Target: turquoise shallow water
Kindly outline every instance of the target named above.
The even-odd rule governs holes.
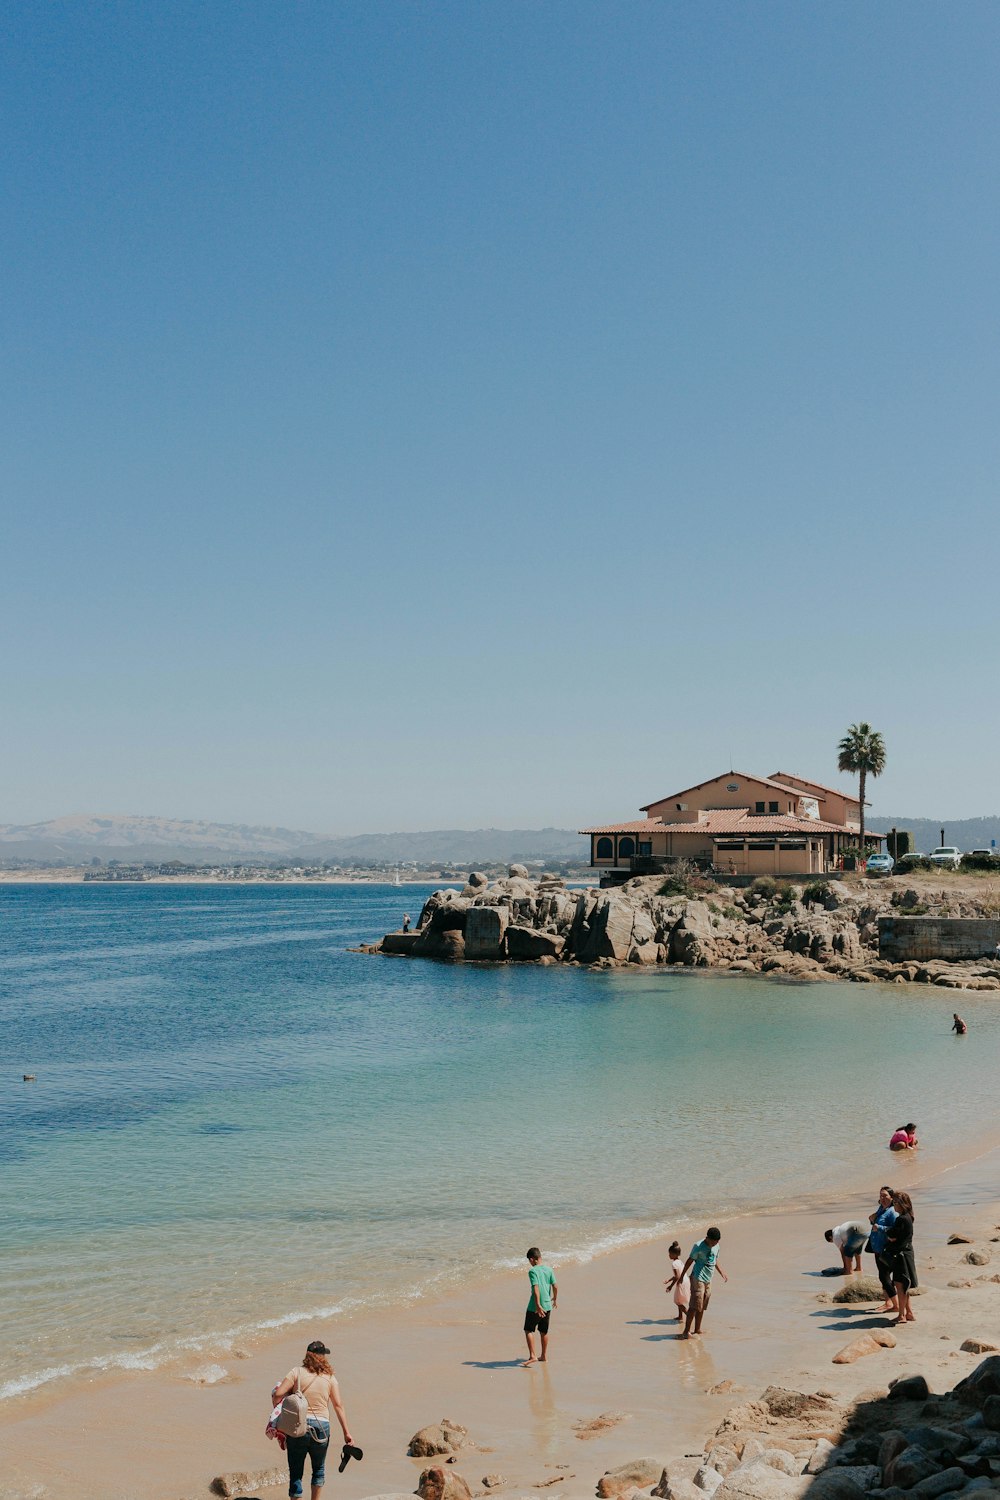
[[[349,954],[348,945],[397,925],[404,906],[415,916],[425,893],[411,887],[90,887],[0,887],[0,1257],[0,1395],[11,1398],[69,1367],[152,1366],[179,1356],[209,1358],[256,1331],[368,1302],[408,1298],[521,1259],[536,1239],[556,1261],[729,1213],[886,1176],[888,1131],[906,1117],[920,1122],[924,1169],[977,1136],[1000,1056],[1000,1003],[986,995],[961,997],[973,1034],[963,1041],[948,1036],[953,996],[940,990],[848,985],[796,986],[723,975],[446,966]]]

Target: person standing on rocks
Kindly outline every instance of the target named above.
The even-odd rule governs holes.
[[[540,1249],[535,1245],[526,1252],[529,1265],[530,1298],[525,1317],[524,1328],[529,1358],[524,1362],[523,1367],[546,1361],[549,1331],[550,1316],[557,1304],[558,1289],[552,1268],[542,1262]],[[535,1331],[540,1335],[540,1356],[536,1358],[534,1342]]]
[[[404,934],[409,933],[411,926],[411,919],[409,913],[403,913],[402,930]]]
[[[910,1303],[910,1292],[918,1286],[913,1245],[914,1220],[915,1216],[910,1196],[904,1192],[894,1192],[893,1203],[897,1217],[888,1232],[887,1237],[892,1257],[892,1273],[896,1292],[898,1315],[895,1326],[916,1321]]]
[[[718,1255],[721,1233],[717,1227],[709,1227],[704,1238],[695,1244],[681,1271],[681,1280],[690,1273],[690,1302],[686,1313],[684,1329],[678,1337],[685,1339],[701,1336],[702,1323],[711,1295],[711,1283],[714,1272],[718,1271],[724,1282],[728,1282],[728,1278],[718,1261]]]

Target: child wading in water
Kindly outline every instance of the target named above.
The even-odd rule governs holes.
[[[674,1241],[668,1251],[672,1273],[672,1277],[664,1283],[668,1292],[673,1291],[673,1301],[677,1309],[677,1321],[683,1322],[689,1305],[690,1297],[690,1278],[683,1275],[684,1261],[679,1243]]]

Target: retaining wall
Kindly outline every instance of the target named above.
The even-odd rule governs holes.
[[[895,962],[917,959],[974,959],[993,956],[1000,937],[1000,919],[958,919],[928,916],[924,917],[889,916],[878,919],[880,957]]]

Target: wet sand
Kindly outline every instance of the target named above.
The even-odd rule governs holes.
[[[918,1323],[897,1331],[898,1346],[845,1367],[831,1364],[833,1354],[864,1328],[889,1323],[867,1303],[856,1309],[816,1302],[842,1282],[820,1274],[833,1261],[822,1230],[835,1223],[871,1212],[879,1184],[835,1203],[816,1202],[724,1223],[720,1260],[731,1282],[716,1281],[702,1341],[678,1341],[672,1301],[665,1293],[666,1238],[557,1270],[560,1291],[547,1365],[521,1369],[527,1269],[475,1285],[458,1282],[447,1296],[403,1309],[385,1310],[267,1340],[221,1360],[229,1374],[224,1382],[202,1387],[186,1379],[205,1358],[151,1373],[81,1379],[11,1402],[0,1417],[0,1497],[8,1500],[191,1500],[206,1495],[213,1475],[236,1469],[285,1468],[282,1454],[264,1435],[270,1387],[300,1358],[306,1339],[322,1334],[331,1346],[355,1440],[367,1451],[364,1462],[328,1479],[342,1500],[413,1490],[425,1463],[405,1457],[412,1432],[445,1416],[466,1425],[481,1448],[460,1453],[456,1467],[476,1492],[487,1473],[503,1474],[508,1494],[590,1496],[601,1472],[638,1455],[670,1457],[698,1451],[730,1405],[770,1383],[830,1391],[843,1398],[909,1373],[924,1372],[934,1389],[945,1389],[975,1365],[978,1357],[958,1350],[967,1336],[1000,1342],[1000,1285],[987,1278],[1000,1268],[998,1181],[1000,1146],[973,1159],[928,1173],[918,1155],[901,1161],[887,1153],[886,1176],[916,1198],[916,1248],[924,1293],[915,1302]],[[945,1246],[953,1229],[972,1234],[995,1257],[989,1267],[963,1265],[966,1246]],[[628,1419],[586,1441],[574,1426],[611,1410]],[[707,1389],[727,1379],[743,1389],[711,1397]],[[285,1482],[246,1493],[281,1496]],[[969,1288],[948,1288],[954,1278],[973,1282]]]

